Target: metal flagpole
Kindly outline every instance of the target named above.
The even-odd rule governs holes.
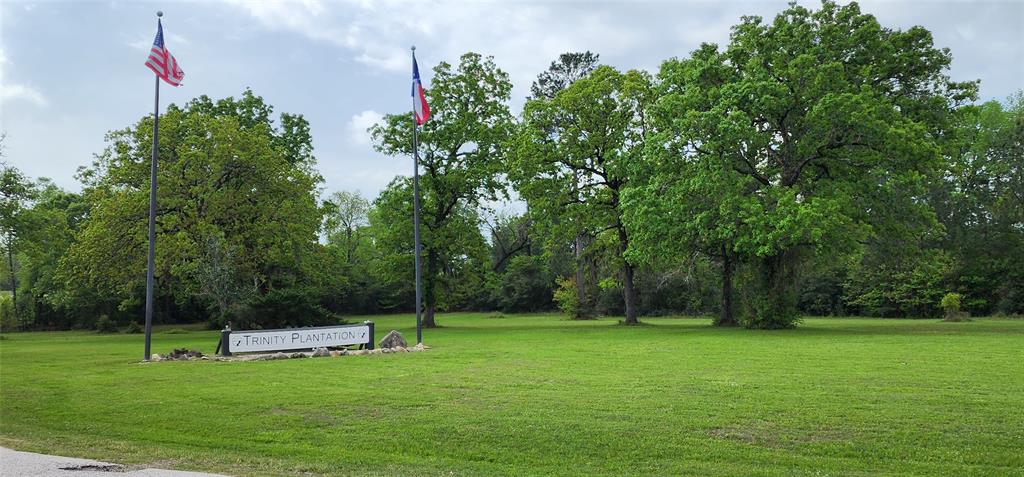
[[[155,228],[157,173],[158,140],[159,104],[159,92],[160,80],[159,76],[155,76],[154,117],[152,150],[151,159],[151,179],[148,228],[148,253],[146,287],[145,324],[145,342],[144,361],[149,361],[151,354],[151,333],[152,327],[155,250]],[[162,11],[157,12],[158,20],[162,15]]]
[[[415,90],[412,95],[413,105],[413,109],[412,113],[414,126],[413,142],[414,164],[414,247],[415,279],[416,323],[417,344],[422,344],[421,297],[421,249],[420,230],[419,211],[420,207],[419,182],[418,147],[418,126],[416,118],[416,102],[418,98]],[[413,61],[415,62],[415,46],[411,47]]]

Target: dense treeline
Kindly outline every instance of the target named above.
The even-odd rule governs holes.
[[[510,111],[511,82],[493,59],[472,53],[436,66],[427,96],[435,114],[420,133],[425,323],[435,327],[437,310],[543,311],[558,308],[575,319],[621,314],[629,324],[643,316],[673,313],[714,314],[716,324],[766,328],[793,327],[801,314],[936,317],[944,296],[958,294],[965,310],[975,315],[1024,314],[1024,94],[977,105],[977,82],[954,82],[947,75],[952,58],[923,28],[887,29],[852,3],[843,7],[826,1],[818,11],[793,5],[770,22],[745,16],[724,47],[706,43],[686,57],[667,59],[656,73],[616,70],[591,53],[565,53],[539,75],[519,116]],[[337,322],[347,315],[413,310],[412,183],[397,177],[373,200],[345,191],[322,197],[307,121],[300,115],[280,114],[248,89],[240,98],[200,98],[167,109],[160,122],[156,277],[156,322],[230,322],[242,327],[298,326]],[[4,257],[0,311],[3,329],[117,328],[141,321],[144,294],[148,176],[153,117],[108,134],[106,149],[78,173],[82,192],[66,192],[45,179],[33,181],[5,162],[0,178],[0,227]],[[379,151],[403,160],[411,155],[412,124],[407,113],[397,112],[369,130]],[[527,204],[523,215],[497,214],[488,206],[514,193]]]

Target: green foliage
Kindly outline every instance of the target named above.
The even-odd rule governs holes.
[[[518,125],[509,107],[512,84],[491,58],[468,52],[456,64],[437,64],[427,92],[435,116],[420,131],[425,321],[434,326],[434,312],[448,310],[541,311],[557,305],[575,318],[625,313],[627,323],[639,315],[719,312],[715,324],[743,323],[752,328],[791,328],[802,314],[939,316],[944,293],[962,294],[962,310],[975,315],[1024,313],[1024,91],[1001,102],[972,104],[978,84],[952,82],[947,75],[952,58],[922,27],[899,30],[884,27],[857,5],[825,1],[817,11],[793,4],[775,18],[744,17],[724,47],[705,44],[686,57],[665,61],[656,76],[599,65],[596,53],[564,53],[537,77]],[[248,89],[241,96],[214,100],[205,96],[168,108],[160,121],[156,291],[156,323],[233,322],[259,327],[332,322],[341,314],[413,310],[412,182],[398,177],[374,200],[341,191],[320,202],[310,128],[302,115],[280,114]],[[0,279],[15,297],[0,303],[0,330],[96,328],[99,315],[118,325],[138,321],[143,305],[152,117],[107,135],[107,148],[80,172],[82,193],[66,192],[46,179],[32,180],[4,162],[0,175]],[[404,111],[370,128],[378,151],[408,160],[414,128]],[[494,217],[488,206],[505,196],[510,181],[529,206],[524,216]]]
[[[94,326],[96,331],[100,333],[114,333],[118,332],[118,327],[116,321],[112,319],[106,314],[101,314],[97,319]]]
[[[11,296],[5,293],[0,293],[0,332],[6,332],[15,331],[18,329],[18,325],[13,308],[13,302]]]
[[[869,254],[851,272],[845,288],[846,300],[855,311],[876,316],[938,317],[940,313],[938,306],[949,285],[954,261],[947,252],[935,249],[925,249],[917,252],[895,256],[887,254]]]
[[[963,298],[961,294],[957,293],[946,293],[941,300],[939,304],[947,316],[949,316],[960,312]]]
[[[504,193],[504,185],[501,180],[507,141],[513,125],[513,117],[508,106],[512,86],[506,73],[495,65],[492,58],[473,53],[465,53],[456,68],[443,61],[434,68],[434,76],[426,93],[433,115],[419,133],[420,161],[423,171],[420,181],[423,267],[424,325],[430,327],[435,326],[434,312],[445,305],[442,300],[447,299],[451,305],[464,305],[485,300],[477,294],[486,294],[483,278],[472,270],[472,264],[483,265],[483,242],[479,230],[478,207]],[[411,281],[408,274],[412,267],[392,268],[399,262],[404,262],[413,249],[409,235],[412,193],[409,181],[396,179],[375,203],[376,215],[372,213],[370,220],[383,243],[383,249],[392,258],[385,258],[387,282]],[[413,124],[408,113],[387,115],[382,122],[370,128],[377,150],[385,154],[406,158],[412,155]],[[460,277],[460,287],[456,287],[454,277]],[[447,288],[448,296],[441,295],[442,288]]]
[[[548,269],[545,258],[541,256],[520,255],[512,258],[503,272],[499,277],[499,283],[494,300],[497,308],[507,313],[545,311],[552,309],[555,279]]]
[[[276,128],[270,118],[272,108],[248,90],[240,100],[228,98],[214,102],[203,95],[181,107],[170,105],[160,121],[156,274],[157,299],[187,306],[199,295],[221,320],[251,289],[263,293],[277,284],[289,284],[309,274],[322,213],[316,202],[316,187],[322,178],[315,172],[303,120],[296,116],[282,117],[283,128]],[[144,287],[150,149],[152,136],[152,118],[144,118],[133,126],[108,134],[108,146],[92,166],[79,173],[92,209],[56,272],[63,287],[62,303],[68,308],[119,309],[129,310],[139,306],[139,290]]]
[[[850,254],[865,240],[884,231],[935,223],[924,199],[928,179],[940,165],[935,135],[947,122],[954,104],[975,97],[976,83],[952,83],[944,73],[952,60],[948,50],[934,49],[930,33],[918,26],[902,32],[881,27],[873,16],[862,14],[856,2],[843,6],[825,1],[817,12],[794,4],[768,23],[757,17],[746,17],[733,30],[730,43],[723,51],[707,43],[685,60],[668,60],[660,68],[661,94],[654,110],[658,148],[652,146],[654,161],[666,167],[642,195],[674,195],[669,204],[689,204],[681,212],[667,205],[651,223],[668,223],[673,230],[655,230],[646,234],[672,241],[679,237],[706,250],[726,246],[748,263],[744,308],[748,327],[787,328],[797,321],[798,273],[813,253]],[[645,214],[655,200],[637,200]],[[633,227],[644,228],[643,220],[632,220]]]
[[[561,54],[557,60],[552,62],[547,70],[539,74],[531,86],[531,99],[554,99],[557,94],[576,81],[591,73],[599,65],[599,55],[588,51],[583,52],[569,52]]]
[[[330,325],[346,323],[340,317],[330,312],[321,306],[314,292],[298,287],[292,287],[283,289],[275,289],[254,297],[237,313],[230,317],[231,326],[235,329],[264,329]],[[218,327],[224,324],[218,322]]]
[[[1024,155],[1024,92],[1018,92],[1003,104],[995,101],[959,109],[954,126],[946,136],[945,151],[948,161],[941,181],[937,181],[932,190],[931,201],[947,232],[940,245],[956,258],[956,288],[964,293],[964,307],[973,314],[986,314],[998,311],[1011,314],[1024,312],[1024,240],[1023,213],[1024,167],[1021,160]]]
[[[600,66],[548,99],[539,98],[527,102],[523,113],[524,122],[514,143],[514,152],[510,175],[535,216],[540,216],[551,232],[551,242],[573,240],[582,232],[593,237],[603,234],[614,235],[614,240],[598,239],[595,243],[610,244],[621,267],[627,322],[636,322],[636,294],[634,289],[633,266],[623,256],[629,245],[629,235],[622,223],[621,192],[631,180],[629,165],[640,157],[645,143],[647,125],[643,111],[653,99],[652,79],[645,73],[634,69],[623,74],[610,66]]]
[[[580,311],[578,296],[576,292],[576,284],[574,278],[571,277],[567,278],[558,278],[556,281],[557,286],[552,297],[557,304],[560,311],[565,315],[574,319],[578,319]]]
[[[130,334],[141,334],[144,330],[142,326],[138,322],[134,321],[130,321],[125,329],[125,333]]]

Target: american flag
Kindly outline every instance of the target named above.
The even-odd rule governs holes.
[[[162,25],[158,19],[158,30],[149,56],[145,64],[148,67],[159,77],[172,86],[179,86],[184,78],[184,73],[180,68],[175,58],[166,48],[162,29]]]

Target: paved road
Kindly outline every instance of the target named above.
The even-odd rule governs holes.
[[[0,447],[0,476],[37,477],[227,477],[222,475],[203,473],[153,469],[130,470],[130,467],[98,461],[17,451]]]

